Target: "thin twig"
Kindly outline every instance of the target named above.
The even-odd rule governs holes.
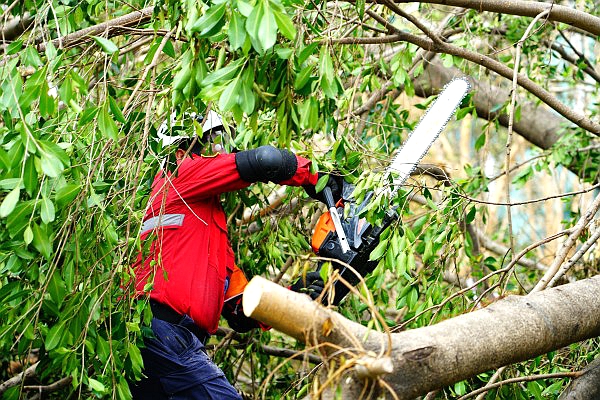
[[[548,200],[566,197],[588,193],[594,191],[600,187],[600,183],[587,189],[559,194],[535,199],[516,202],[511,203],[501,202],[494,202],[490,201],[482,200],[468,196],[458,192],[455,192],[455,196],[456,195],[463,198],[475,203],[482,204],[500,206],[512,206],[532,204],[542,202],[544,202]]]
[[[61,389],[70,385],[72,381],[72,377],[68,376],[59,380],[48,385],[28,385],[23,387],[23,391],[34,391],[46,393],[57,391]]]
[[[512,378],[489,385],[478,389],[466,395],[459,398],[458,400],[465,400],[473,397],[477,395],[484,394],[490,390],[500,387],[507,384],[517,383],[522,382],[526,382],[544,379],[567,378],[565,377],[574,378],[578,377],[582,375],[581,370],[576,372],[570,372],[554,373],[534,375]]]
[[[546,273],[533,289],[533,292],[539,291],[545,289],[554,276],[558,273],[560,267],[571,249],[575,244],[583,231],[594,217],[596,213],[600,208],[600,195],[598,195],[574,227],[572,228],[572,232],[562,245],[558,252],[558,253],[553,262]]]
[[[549,288],[555,286],[559,279],[561,279],[568,270],[579,261],[588,250],[594,245],[595,245],[600,238],[600,228],[598,228],[569,260],[560,269],[548,284]]]

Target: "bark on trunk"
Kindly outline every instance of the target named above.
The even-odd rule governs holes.
[[[572,381],[559,398],[559,400],[579,400],[600,399],[600,358],[597,358],[585,368],[582,375]]]
[[[351,357],[362,358],[377,353],[391,357],[394,371],[384,379],[400,399],[411,399],[491,369],[532,358],[567,345],[600,335],[600,275],[592,278],[525,296],[510,296],[483,309],[459,316],[431,326],[388,335],[379,332],[371,331],[312,301],[306,296],[289,291],[261,278],[254,278],[247,287],[244,296],[244,311],[250,316],[311,345],[329,343],[330,349],[338,351],[340,346],[347,350],[343,353],[346,365]],[[364,381],[351,374],[343,383],[343,398],[352,398],[355,394],[347,390],[361,390]]]

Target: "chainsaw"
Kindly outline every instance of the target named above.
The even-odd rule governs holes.
[[[350,291],[348,284],[354,286],[376,268],[378,262],[370,259],[371,252],[377,247],[381,233],[399,218],[394,209],[388,210],[380,223],[372,225],[359,215],[370,202],[374,194],[370,191],[358,205],[353,198],[354,186],[344,181],[341,199],[335,201],[329,187],[325,187],[324,196],[329,210],[322,214],[313,233],[311,246],[316,254],[324,259],[330,260],[333,268],[337,270],[341,278],[332,283],[333,294],[323,296],[323,303],[337,305]],[[383,182],[392,182],[386,190],[390,199],[405,182],[443,130],[470,89],[470,84],[466,78],[459,78],[451,81],[447,84],[434,102],[430,105],[417,125],[384,172]],[[344,217],[345,206],[348,211]]]

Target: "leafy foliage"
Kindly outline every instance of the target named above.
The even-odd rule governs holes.
[[[503,171],[486,172],[486,161],[500,166],[507,138],[499,117],[509,108],[508,99],[492,99],[491,121],[477,122],[478,109],[472,96],[464,103],[446,134],[453,152],[437,153],[437,163],[454,165],[450,178],[419,176],[390,199],[381,193],[383,170],[391,153],[404,141],[419,118],[412,111],[425,109],[434,98],[416,99],[416,82],[428,68],[416,41],[388,38],[399,33],[420,34],[413,24],[386,6],[362,1],[343,3],[284,0],[184,0],[109,2],[94,0],[27,0],[2,7],[2,18],[34,16],[35,22],[20,35],[1,44],[4,55],[0,65],[0,317],[0,348],[5,365],[35,351],[40,358],[36,379],[45,384],[70,376],[72,380],[59,396],[129,398],[126,380],[141,377],[140,332],[150,314],[130,296],[131,265],[140,247],[137,235],[152,180],[163,157],[155,129],[172,112],[217,110],[226,116],[236,149],[245,149],[269,143],[289,148],[313,161],[318,170],[337,170],[356,186],[355,196],[359,202],[371,190],[376,194],[363,215],[372,223],[380,222],[392,206],[401,218],[387,230],[371,256],[379,265],[365,281],[374,305],[392,329],[418,328],[470,310],[509,293],[526,293],[542,274],[522,264],[504,271],[512,256],[485,250],[468,227],[487,227],[491,239],[508,245],[515,236],[518,249],[555,232],[545,227],[536,237],[516,234],[546,217],[538,210],[524,210],[512,227],[504,223],[508,210],[480,201],[497,192]],[[231,220],[231,237],[238,263],[250,275],[276,276],[289,267],[285,280],[317,266],[317,258],[308,258],[311,226],[320,209],[296,189],[288,188],[282,205],[286,212],[246,217],[244,210],[263,208],[276,187],[260,183],[249,191],[222,196]],[[586,68],[597,63],[597,55],[590,51],[596,39],[569,31],[566,26],[544,24],[524,42],[521,71],[543,88],[564,87],[561,101],[592,116],[598,110],[598,83]],[[264,345],[299,346],[275,332],[254,332],[241,337],[236,345],[218,345],[214,357],[233,383],[256,398],[300,397],[310,389],[311,368],[296,361],[286,364],[264,353]],[[526,17],[468,11],[456,14],[422,3],[404,9],[450,33],[447,40],[465,50],[479,52],[514,68],[514,54],[509,50],[521,37],[532,20]],[[600,160],[597,138],[580,127],[555,128],[562,137],[552,148],[536,153],[513,146],[513,156],[524,164],[509,179],[513,196],[544,197],[539,182],[558,169],[576,171],[582,182],[597,183]],[[580,358],[594,356],[594,350],[583,345],[569,353],[564,351],[512,368],[510,375],[554,372],[577,367]],[[105,31],[67,41],[70,34],[150,6],[151,19],[139,26]],[[527,383],[527,392],[514,385],[490,393],[488,398],[553,398],[564,382],[547,380]],[[499,83],[479,67],[454,54],[440,54],[440,63],[486,82]],[[376,327],[368,307],[357,296],[349,296],[339,309],[346,317]],[[580,216],[579,199],[570,195],[561,206],[562,227],[571,227]],[[492,374],[484,374],[445,390],[447,396],[458,396],[485,384]],[[575,64],[562,60],[552,42],[579,56]],[[540,102],[522,90],[515,119],[522,119],[520,106]],[[4,393],[5,398],[19,398],[24,388],[16,386]],[[560,189],[566,192],[579,183],[571,174]],[[576,37],[585,47],[578,55],[568,37]],[[529,252],[529,259],[547,258],[548,252]],[[589,0],[581,9],[594,12],[595,3]],[[458,147],[466,127],[469,144]],[[480,281],[468,291],[462,290],[466,282]],[[578,274],[589,277],[593,268]]]

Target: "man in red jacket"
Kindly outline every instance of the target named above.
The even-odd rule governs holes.
[[[203,138],[192,140],[178,136],[177,167],[174,173],[161,171],[154,180],[151,196],[141,229],[142,251],[136,264],[136,294],[142,298],[148,298],[153,313],[152,328],[155,337],[145,339],[145,346],[142,350],[145,379],[129,385],[135,399],[241,399],[239,395],[226,379],[223,373],[204,352],[204,343],[217,329],[222,312],[233,329],[243,332],[260,325],[246,317],[241,310],[241,295],[248,280],[235,264],[233,252],[228,237],[225,214],[220,203],[221,193],[243,189],[256,182],[272,182],[283,185],[304,186],[309,194],[315,196],[314,187],[319,177],[310,171],[310,161],[285,150],[270,146],[234,153],[225,153],[223,144],[224,132],[220,117],[210,111],[203,126]],[[301,282],[294,285],[292,289],[305,291],[310,288],[311,297],[315,298],[324,285],[317,273],[311,273]],[[338,186],[333,178],[328,181],[331,188],[339,194]],[[174,139],[164,134],[164,124],[158,133],[166,139]]]

